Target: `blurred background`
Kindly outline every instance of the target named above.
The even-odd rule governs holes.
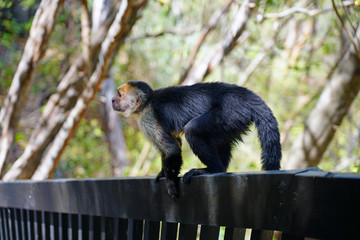
[[[134,118],[125,119],[113,112],[109,104],[119,85],[130,80],[146,81],[155,89],[172,85],[219,81],[241,85],[252,90],[262,97],[272,110],[279,123],[283,152],[282,169],[302,168],[316,166],[328,171],[360,172],[360,102],[357,94],[360,88],[359,22],[360,8],[357,1],[319,0],[282,1],[212,0],[142,0],[127,2],[123,0],[79,1],[0,0],[0,84],[1,128],[0,163],[1,175],[4,179],[31,178],[36,179],[72,177],[79,178],[88,177],[135,176],[157,175],[161,168],[160,154],[142,135]],[[251,131],[235,149],[228,171],[234,172],[257,171],[261,169],[260,158],[261,151],[254,125]],[[182,173],[202,165],[183,138],[183,164]],[[124,30],[116,30],[116,23]]]

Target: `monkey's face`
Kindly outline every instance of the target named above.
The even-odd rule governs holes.
[[[125,83],[125,84],[121,85],[117,90],[118,94],[113,97],[112,100],[112,105],[114,110],[117,111],[121,112],[127,117],[138,110],[142,102],[141,94],[138,89],[135,88],[130,85]]]

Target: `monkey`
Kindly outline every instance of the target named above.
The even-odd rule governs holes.
[[[133,115],[137,117],[139,127],[147,139],[152,142],[161,154],[162,168],[156,179],[156,183],[164,176],[168,194],[174,199],[178,199],[178,177],[182,163],[181,148],[182,144],[181,137],[183,133],[193,152],[207,168],[193,169],[184,174],[183,181],[188,183],[191,177],[204,174],[225,172],[229,164],[235,144],[242,141],[242,136],[248,132],[250,126],[254,123],[257,129],[262,151],[261,160],[263,170],[279,170],[282,156],[278,123],[271,110],[260,97],[249,89],[235,85],[220,82],[206,83],[200,83],[189,86],[175,86],[154,90],[147,83],[140,81],[129,81],[118,88],[117,93],[112,99],[113,110],[120,112],[126,117]]]

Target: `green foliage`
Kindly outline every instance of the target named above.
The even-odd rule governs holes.
[[[36,4],[36,0],[23,0],[23,2],[22,0],[20,4],[24,7],[27,8],[29,8],[35,5]]]
[[[13,1],[1,0],[0,1],[0,8],[3,9],[7,9],[11,7],[13,3],[11,2]]]
[[[0,0],[0,80],[0,93],[4,95],[11,82],[11,81],[15,72],[22,53],[27,35],[30,29],[33,18],[33,16],[26,20],[20,18],[20,16],[15,16],[13,12],[14,5],[18,4],[13,1]],[[29,7],[24,7],[23,11],[32,11],[32,9],[37,9],[33,2]]]
[[[107,143],[103,131],[99,126],[98,120],[94,119],[83,119],[81,122],[79,127],[62,156],[60,164],[55,174],[55,177],[74,177],[78,178],[85,177],[100,177],[111,176],[111,166]]]
[[[15,143],[16,143],[22,147],[24,150],[26,146],[26,145],[28,142],[28,138],[24,132],[17,132],[15,136]]]
[[[264,51],[266,56],[246,82],[244,86],[251,89],[262,97],[272,109],[279,122],[280,131],[284,130],[289,118],[298,111],[293,120],[287,139],[283,145],[284,160],[289,153],[291,145],[304,128],[304,121],[314,106],[328,74],[344,51],[342,39],[344,35],[338,20],[332,12],[325,12],[313,18],[299,13],[279,19],[268,19],[258,24],[253,16],[249,21],[246,28],[250,36],[232,51],[219,66],[212,71],[205,81],[223,81],[229,83],[237,83],[253,60]],[[201,32],[185,33],[190,27],[206,25],[212,14],[225,4],[223,0],[205,1],[194,1],[190,0],[178,1],[180,14],[176,15],[171,1],[165,0],[150,1],[131,33],[132,38],[146,33],[153,34],[168,30],[182,33],[171,33],[156,37],[150,37],[125,44],[118,53],[112,71],[117,84],[134,79],[148,82],[154,88],[166,87],[177,83],[181,74],[188,64],[190,55],[200,38]],[[80,21],[81,14],[79,2],[74,1],[62,12],[53,32],[45,56],[36,73],[32,94],[41,98],[39,108],[43,108],[48,96],[55,91],[59,81],[81,52]],[[91,106],[90,112],[82,122],[62,157],[60,165],[56,173],[56,177],[96,177],[111,176],[110,154],[104,133],[100,124],[97,104]],[[3,100],[9,87],[22,53],[34,14],[30,14],[26,21],[19,21],[19,16],[15,16],[12,10],[16,1],[0,0],[0,105]],[[343,163],[350,162],[341,171],[360,171],[359,149],[360,103],[356,99],[347,117],[339,128],[320,165],[325,170],[333,170]],[[237,145],[228,171],[254,171],[260,169],[260,147],[257,136],[257,131],[253,126],[249,135],[243,138],[244,142]],[[125,170],[125,175],[129,175],[138,162],[146,141],[133,120],[123,121],[123,128],[127,146],[127,156],[131,164]],[[228,14],[220,19],[217,26],[209,35],[201,47],[197,59],[201,59],[218,44],[233,18],[233,8],[238,7],[241,2],[235,1]],[[161,170],[160,154],[152,147],[138,172],[139,175],[155,175]],[[296,1],[271,0],[257,6],[266,14],[281,12],[293,6],[298,6]],[[203,166],[183,139],[183,173],[191,168]],[[345,10],[340,9],[349,30],[358,23],[360,7],[350,7]],[[19,147],[24,148],[28,140],[28,133],[21,128],[14,139]],[[32,13],[37,8],[38,0],[26,0],[19,3],[25,9]],[[305,7],[309,9],[331,7],[331,1],[318,1],[316,6],[311,3]],[[297,111],[300,97],[310,98],[312,100]],[[273,32],[277,22],[282,25],[278,32]],[[271,40],[275,41],[272,47],[268,47]]]

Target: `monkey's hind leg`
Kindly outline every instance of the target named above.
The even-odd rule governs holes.
[[[217,149],[219,156],[220,159],[222,163],[226,170],[229,164],[231,157],[231,153],[232,147],[231,143],[225,143],[227,144],[220,145]],[[183,178],[183,182],[188,183],[190,182],[190,178],[193,176],[195,176],[212,173],[206,168],[200,168],[198,169],[192,169],[186,173],[185,174]]]
[[[217,118],[218,113],[214,110],[203,114],[196,118],[195,118],[188,122],[184,128],[185,136],[192,150],[207,167],[198,169],[192,169],[184,175],[183,180],[185,182],[189,182],[191,177],[204,174],[211,173],[225,172],[228,162],[228,160],[223,161],[219,154],[219,151],[216,146],[212,140],[217,138],[218,133],[215,129],[217,127],[213,124],[217,122],[216,116]]]
[[[160,180],[160,178],[164,178],[165,176],[163,169],[158,173],[158,174],[155,179],[156,182],[159,182]]]

